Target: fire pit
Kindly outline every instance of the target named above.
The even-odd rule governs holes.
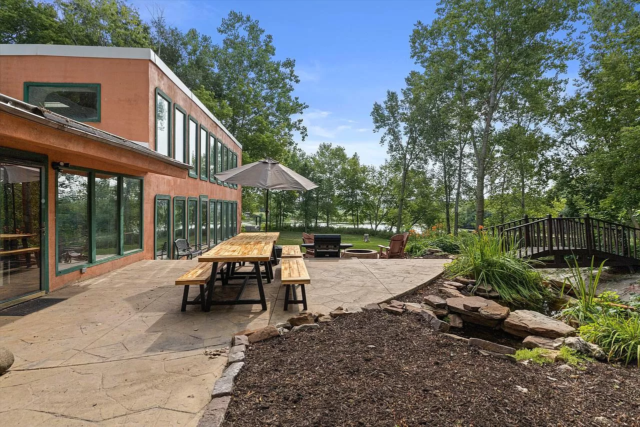
[[[342,253],[342,258],[348,258],[371,259],[378,259],[378,252],[374,250],[364,249],[347,249]]]

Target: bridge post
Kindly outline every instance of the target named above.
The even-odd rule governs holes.
[[[550,213],[547,216],[547,242],[550,254],[553,254],[553,219]]]
[[[594,249],[593,240],[593,235],[591,225],[591,220],[589,214],[585,214],[584,219],[585,229],[586,247],[588,255],[591,257]]]
[[[531,243],[530,228],[528,225],[529,221],[528,215],[526,214],[525,213],[523,220],[525,236],[525,249],[525,253],[528,253],[528,248],[531,247]]]

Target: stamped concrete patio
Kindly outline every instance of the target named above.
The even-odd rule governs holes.
[[[284,291],[279,284],[279,268],[274,282],[265,286],[269,310],[261,311],[260,306],[214,306],[209,313],[202,312],[198,306],[189,306],[185,313],[180,312],[182,289],[172,282],[194,265],[195,261],[142,261],[135,264],[54,292],[44,298],[55,304],[23,317],[0,316],[0,345],[13,351],[16,360],[11,370],[0,378],[0,425],[14,426],[59,425],[196,425],[210,397],[211,387],[224,368],[226,356],[210,358],[204,350],[225,347],[234,333],[246,329],[253,329],[282,321],[299,311],[302,307],[291,306],[289,312],[283,312]],[[380,302],[409,291],[438,276],[446,260],[309,260],[307,265],[312,281],[307,290],[310,311],[328,312],[340,306],[355,309],[372,302]],[[246,295],[257,294],[256,286],[249,285]]]

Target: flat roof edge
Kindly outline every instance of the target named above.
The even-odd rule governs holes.
[[[124,59],[147,60],[153,63],[181,90],[212,120],[216,123],[237,146],[242,150],[242,145],[199,99],[192,92],[164,62],[150,48],[137,48],[93,46],[59,45],[35,44],[0,44],[0,56],[50,56],[96,58],[105,59]]]

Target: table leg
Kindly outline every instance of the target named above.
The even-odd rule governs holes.
[[[290,285],[285,285],[285,290],[284,307],[284,311],[288,311],[288,305],[290,290]]]
[[[213,291],[217,273],[216,274],[218,267],[218,263],[214,261],[212,268],[212,273],[210,278],[207,284],[207,288],[206,303],[205,312],[209,312],[212,304],[213,296]]]
[[[258,286],[262,308],[263,310],[267,310],[267,306],[263,286],[260,268],[260,263],[258,262],[254,262],[255,269],[256,273],[256,278]]]

